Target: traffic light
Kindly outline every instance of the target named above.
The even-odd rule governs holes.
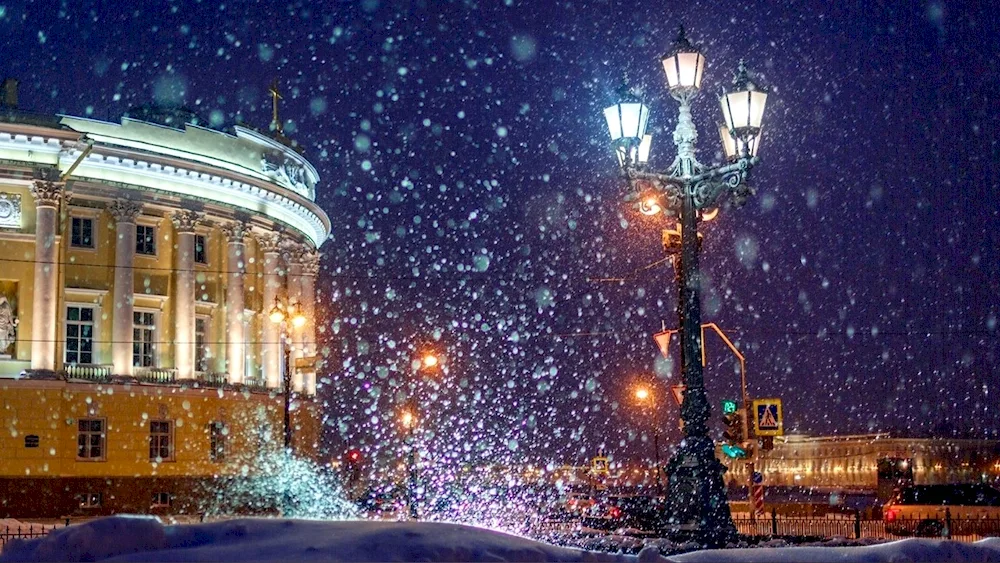
[[[359,480],[361,472],[361,466],[363,459],[362,452],[358,449],[352,448],[347,451],[344,456],[344,471],[346,475],[348,483],[353,484]]]
[[[744,414],[735,401],[723,401],[722,406],[725,429],[723,433],[724,442],[722,445],[722,450],[725,455],[734,459],[738,459],[747,457],[747,451],[744,445],[743,434],[743,430],[745,422]]]
[[[351,449],[346,453],[345,460],[345,464],[352,467],[359,465],[361,460],[361,454],[360,450],[356,449]]]

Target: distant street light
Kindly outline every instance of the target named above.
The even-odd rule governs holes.
[[[713,167],[703,165],[694,157],[697,133],[691,114],[691,101],[699,93],[706,63],[701,49],[689,42],[682,28],[670,51],[662,59],[670,94],[679,104],[678,122],[672,136],[678,153],[666,173],[648,172],[638,149],[645,144],[649,110],[639,97],[625,87],[618,102],[604,111],[615,153],[621,166],[627,189],[625,200],[646,215],[661,210],[667,215],[680,215],[676,231],[664,232],[664,243],[679,237],[680,259],[676,265],[683,383],[686,389],[681,409],[685,438],[668,463],[671,532],[692,537],[704,545],[722,546],[736,537],[736,529],[729,510],[723,483],[724,466],[716,459],[714,443],[708,435],[707,421],[710,415],[701,362],[701,280],[699,264],[698,222],[715,209],[723,196],[730,196],[736,205],[742,205],[753,192],[746,182],[749,171],[756,163],[764,109],[768,93],[752,81],[745,65],[741,62],[731,88],[721,93],[720,100],[726,130],[733,140],[732,155],[727,163]]]
[[[439,360],[437,356],[432,353],[428,353],[422,357],[422,365],[424,369],[432,369],[438,366]]]
[[[657,494],[662,496],[662,486],[660,477],[661,467],[659,441],[659,427],[656,415],[656,404],[652,394],[648,388],[644,386],[638,386],[635,391],[635,397],[641,406],[648,408],[651,419],[654,432],[654,449],[655,471],[655,479]]]
[[[284,436],[284,447],[286,451],[290,451],[292,446],[292,428],[290,419],[291,389],[291,355],[293,339],[292,330],[301,328],[306,324],[307,320],[297,302],[283,303],[276,297],[274,304],[268,315],[270,321],[280,327],[281,340],[283,359],[283,388],[284,410],[283,424]]]
[[[416,503],[417,472],[415,454],[416,445],[413,436],[417,421],[416,415],[411,410],[404,410],[401,415],[400,421],[406,432],[405,442],[408,448],[407,459],[407,472],[408,476],[407,491],[407,500],[409,517],[415,520],[419,518]]]

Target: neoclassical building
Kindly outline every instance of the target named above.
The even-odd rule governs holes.
[[[302,450],[317,444],[319,427],[316,394],[316,284],[321,246],[330,233],[331,221],[315,201],[318,172],[280,132],[274,136],[241,125],[225,132],[196,125],[197,117],[183,110],[148,107],[116,123],[74,117],[37,115],[17,109],[16,81],[6,80],[0,102],[0,409],[0,485],[21,492],[0,500],[0,515],[24,514],[13,508],[44,489],[61,511],[111,512],[174,505],[190,479],[234,472],[234,454],[281,443],[284,411],[283,372],[286,334],[294,401],[295,447]],[[299,308],[307,320],[302,327],[282,326],[268,319],[274,306]]]

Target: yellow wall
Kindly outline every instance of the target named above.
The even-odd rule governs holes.
[[[132,477],[157,476],[203,476],[238,473],[247,457],[256,454],[261,446],[279,447],[283,439],[282,430],[283,404],[281,396],[203,389],[184,389],[176,387],[128,385],[105,385],[36,380],[0,380],[0,476],[113,476]],[[77,461],[77,419],[83,417],[105,418],[107,424],[106,461]],[[175,460],[156,464],[149,459],[149,423],[151,419],[174,421]],[[315,406],[307,406],[293,412],[297,450],[300,446],[314,451],[320,427]],[[210,440],[207,426],[215,421],[225,421],[230,430],[228,463],[216,463],[209,460]],[[25,448],[25,435],[39,435],[39,448]]]

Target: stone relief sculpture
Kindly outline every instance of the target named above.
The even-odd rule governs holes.
[[[16,327],[18,323],[17,318],[13,315],[13,311],[7,298],[0,295],[0,355],[5,355],[8,349],[16,340]]]

